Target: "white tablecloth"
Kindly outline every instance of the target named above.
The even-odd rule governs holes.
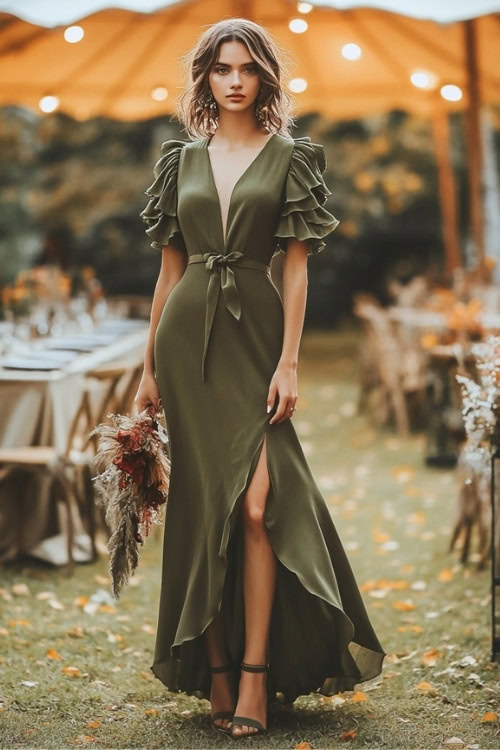
[[[0,446],[9,448],[37,445],[55,446],[60,452],[65,450],[71,423],[79,404],[84,386],[89,386],[84,377],[91,370],[117,361],[135,363],[143,358],[149,327],[145,324],[117,337],[115,341],[88,353],[81,354],[62,369],[53,371],[31,371],[4,369],[0,367]],[[66,521],[65,510],[49,490],[48,476],[31,474],[27,472],[16,472],[0,483],[0,563],[12,559],[16,556],[20,524],[22,524],[23,548],[20,553],[34,556],[56,564],[63,564],[67,561],[66,542]],[[73,556],[77,562],[91,559],[90,539],[77,511],[72,514],[75,534]],[[102,386],[95,381],[93,391],[96,401],[102,393]]]

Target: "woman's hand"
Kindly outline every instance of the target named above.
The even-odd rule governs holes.
[[[148,407],[152,405],[155,410],[159,412],[160,400],[159,392],[156,380],[152,373],[143,372],[134,401],[140,414],[143,411]]]
[[[267,402],[268,413],[272,408],[278,395],[279,401],[276,412],[270,420],[269,424],[279,423],[292,416],[294,412],[297,399],[297,375],[295,366],[282,365],[278,365],[270,383]]]

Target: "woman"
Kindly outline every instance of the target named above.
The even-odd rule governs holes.
[[[170,689],[210,698],[213,727],[239,737],[267,731],[267,706],[280,691],[287,702],[317,689],[327,696],[379,675],[385,654],[371,626],[357,586],[325,502],[314,481],[292,423],[297,400],[297,361],[306,303],[308,256],[324,249],[323,239],[339,222],[324,206],[329,193],[322,176],[326,166],[323,148],[306,137],[291,139],[289,100],[281,86],[281,66],[275,44],[262,27],[240,17],[211,25],[202,35],[189,57],[191,84],[181,98],[179,116],[193,141],[170,140],[163,143],[142,216],[154,249],[162,250],[162,264],[154,295],[144,373],[135,399],[138,409],[163,402],[170,439],[171,474],[164,539],[163,572],[153,673]],[[278,251],[284,252],[283,302],[268,273],[271,258]]]

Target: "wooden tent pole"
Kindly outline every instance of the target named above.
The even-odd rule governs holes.
[[[445,254],[445,262],[444,275],[451,282],[454,270],[462,265],[457,224],[456,191],[454,174],[450,160],[449,132],[448,113],[445,105],[440,95],[436,91],[435,100],[435,105],[433,109],[433,131],[438,172],[438,185],[442,218],[442,229]]]
[[[463,22],[468,94],[468,106],[466,113],[467,154],[469,185],[469,213],[470,225],[475,246],[478,274],[482,277],[484,273],[484,239],[483,216],[483,201],[481,177],[482,173],[482,149],[480,123],[480,101],[479,78],[477,55],[477,32],[476,19],[470,19]]]

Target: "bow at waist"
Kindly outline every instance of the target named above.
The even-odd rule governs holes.
[[[204,348],[202,362],[202,380],[205,380],[205,361],[214,318],[220,291],[222,289],[223,297],[225,306],[235,319],[239,320],[241,316],[241,305],[234,274],[231,265],[235,264],[239,267],[251,268],[270,273],[270,264],[246,258],[244,254],[238,251],[233,251],[227,254],[220,254],[212,252],[190,255],[188,259],[188,264],[204,262],[206,267],[211,273],[208,283],[206,301],[205,330]]]

